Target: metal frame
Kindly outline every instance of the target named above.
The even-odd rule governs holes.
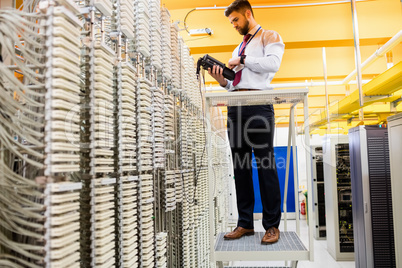
[[[400,140],[400,136],[402,133],[402,113],[387,118],[388,122],[389,147],[390,155],[391,176],[392,196],[394,228],[396,267],[401,267],[402,265],[402,216],[398,207],[402,200],[402,197],[399,192],[399,188],[400,190],[402,185],[402,180],[400,179],[402,168],[400,164],[400,157],[402,154],[402,144]]]
[[[324,172],[325,198],[327,237],[327,250],[336,261],[350,261],[354,260],[354,252],[340,252],[339,237],[339,225],[338,204],[336,167],[327,165],[332,165],[336,163],[335,145],[345,143],[349,144],[349,140],[347,135],[340,136],[336,136],[330,137],[324,142],[323,149]]]
[[[309,149],[310,147],[309,124],[308,109],[308,89],[294,89],[290,90],[245,91],[241,92],[208,93],[205,95],[206,99],[206,118],[208,119],[207,130],[208,155],[212,155],[211,141],[212,127],[210,121],[210,108],[213,106],[223,106],[228,104],[232,106],[272,104],[291,103],[290,111],[289,132],[287,162],[289,163],[290,157],[290,149],[292,144],[296,145],[296,132],[294,120],[294,107],[299,103],[304,103],[304,129],[306,153],[306,170],[308,193],[308,207],[309,211],[313,211],[312,202],[312,191],[311,172],[311,161]],[[312,261],[314,257],[313,230],[314,225],[310,224],[308,229],[309,237],[309,243],[308,250],[302,252],[298,251],[279,251],[285,254],[278,254],[278,251],[264,251],[264,253],[256,251],[247,251],[246,254],[238,254],[242,252],[237,251],[215,254],[215,227],[213,193],[214,184],[212,163],[208,162],[209,178],[209,213],[210,235],[211,264],[216,261],[240,260],[289,260],[293,261],[300,260],[308,260]],[[300,235],[300,230],[298,217],[296,217],[297,221],[297,235]],[[296,162],[295,149],[293,146],[293,158],[295,164]],[[296,189],[295,194],[295,202],[298,202],[298,191]],[[313,222],[313,216],[311,212],[308,216],[310,222]],[[285,206],[284,205],[285,215],[285,230],[287,229],[286,214]],[[287,175],[285,184],[288,185],[288,177]],[[289,165],[285,168],[289,174]],[[298,213],[298,203],[296,205],[296,213]],[[293,168],[296,170],[296,164]],[[297,180],[297,171],[295,177]],[[297,187],[295,182],[295,190]],[[286,196],[284,202],[286,204]]]
[[[321,148],[322,151],[322,146],[311,146],[312,156],[312,171],[313,189],[314,210],[315,220],[314,224],[315,228],[314,237],[317,240],[325,240],[327,236],[320,236],[320,232],[319,217],[319,212],[318,189],[318,185],[320,184],[324,185],[324,181],[318,181],[317,174],[317,155],[319,154],[314,151],[318,148]],[[323,157],[323,153],[321,153],[321,158]],[[325,226],[325,231],[326,229],[326,224]]]

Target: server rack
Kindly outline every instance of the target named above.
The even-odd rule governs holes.
[[[313,190],[313,200],[314,204],[313,208],[315,223],[315,227],[314,238],[318,240],[319,239],[326,239],[326,227],[325,204],[325,193],[324,180],[323,157],[322,146],[312,146],[312,168]]]
[[[354,260],[353,227],[352,207],[351,188],[350,169],[348,136],[335,136],[327,137],[324,143],[323,150],[325,193],[326,224],[327,230],[327,249],[334,259],[338,261],[347,261]]]
[[[400,204],[402,204],[402,196],[399,192],[399,189],[402,189],[402,167],[401,163],[402,155],[402,112],[396,115],[388,118],[389,151],[390,159],[391,177],[393,213],[394,231],[395,243],[396,263],[396,267],[402,267],[402,210]]]
[[[392,206],[391,183],[388,140],[388,136],[387,129],[380,126],[359,126],[349,130],[350,150],[351,160],[353,199],[353,220],[356,226],[354,236],[356,251],[356,267],[366,268],[377,267],[395,267],[395,253]]]

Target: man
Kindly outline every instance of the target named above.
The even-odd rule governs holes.
[[[254,235],[253,221],[254,197],[251,162],[253,151],[256,159],[263,210],[263,226],[266,231],[261,243],[268,244],[277,242],[280,236],[278,228],[281,217],[281,199],[279,182],[274,157],[273,145],[274,127],[275,123],[273,105],[260,105],[256,106],[236,106],[228,107],[228,134],[232,152],[239,219],[236,228],[231,232],[225,235],[225,239],[237,239],[245,235]],[[232,57],[228,63],[228,67],[237,71],[233,82],[225,79],[222,74],[222,68],[215,66],[207,71],[223,87],[231,91],[269,90],[269,85],[274,75],[278,71],[284,50],[284,45],[280,36],[274,31],[262,29],[255,20],[250,3],[246,0],[235,0],[225,11],[225,15],[237,31],[244,36],[243,41],[233,52]]]

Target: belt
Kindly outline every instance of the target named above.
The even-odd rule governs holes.
[[[259,89],[236,89],[233,91],[259,91]]]

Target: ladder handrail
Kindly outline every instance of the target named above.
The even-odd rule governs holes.
[[[289,171],[290,159],[290,149],[292,148],[293,156],[294,179],[296,212],[296,232],[299,237],[300,235],[300,224],[298,216],[299,209],[297,199],[298,201],[298,193],[296,184],[298,180],[296,164],[296,133],[294,117],[294,107],[299,103],[303,103],[304,109],[304,126],[306,157],[306,173],[308,197],[308,209],[311,213],[308,213],[309,229],[308,227],[309,241],[309,258],[311,262],[314,258],[313,230],[312,207],[312,194],[311,171],[311,161],[309,149],[310,147],[308,104],[308,89],[292,89],[288,90],[277,90],[237,92],[227,92],[211,93],[209,92],[205,94],[206,100],[205,104],[206,108],[207,119],[210,119],[209,109],[212,105],[214,98],[218,100],[221,99],[221,103],[215,101],[215,106],[220,106],[229,103],[230,99],[235,96],[239,99],[241,99],[247,103],[248,98],[251,104],[257,96],[260,103],[266,96],[266,104],[291,103],[289,125],[289,132],[286,171],[284,201],[283,205],[284,213],[284,220],[285,232],[287,228],[287,195]],[[212,262],[214,258],[214,242],[215,244],[213,233],[210,233],[211,257]],[[213,209],[210,209],[210,232],[214,231],[214,216]],[[303,96],[302,98],[294,100],[294,94],[299,94]],[[210,192],[210,208],[213,207],[212,197]],[[277,103],[275,97],[278,93],[281,97]],[[207,136],[211,135],[210,130],[212,129],[208,127]],[[287,101],[286,96],[290,96]],[[210,187],[212,182],[210,178]],[[232,103],[231,106],[236,105]],[[291,146],[293,142],[293,148]]]

